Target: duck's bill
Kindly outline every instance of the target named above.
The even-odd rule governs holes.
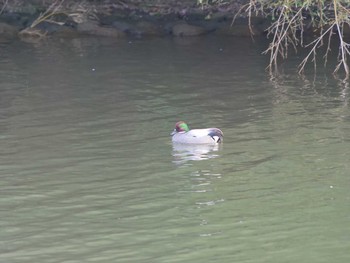
[[[176,133],[176,129],[174,129],[173,132],[170,133],[171,137],[172,136]]]

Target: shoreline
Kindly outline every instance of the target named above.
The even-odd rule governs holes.
[[[160,0],[156,1],[147,1],[133,0],[127,5],[119,1],[93,1],[77,3],[73,1],[40,1],[36,0],[24,1],[17,0],[12,3],[5,4],[0,15],[0,38],[43,38],[47,36],[72,37],[87,36],[85,35],[121,38],[164,37],[164,36],[187,37],[214,34],[224,36],[251,37],[252,33],[256,36],[264,35],[270,23],[268,19],[260,17],[252,17],[250,27],[248,17],[240,16],[232,23],[235,16],[245,1],[238,1],[233,4],[218,6],[200,6],[193,0],[188,0],[181,2]]]

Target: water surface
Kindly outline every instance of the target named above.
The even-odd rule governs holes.
[[[281,76],[271,80],[265,70],[267,58],[260,54],[267,44],[259,40],[208,37],[204,38],[176,39],[165,38],[124,41],[96,39],[50,40],[38,43],[1,43],[0,66],[1,85],[0,90],[0,262],[241,262],[349,262],[350,236],[350,139],[349,92],[347,84],[333,79],[327,72],[306,73],[306,78],[297,77],[291,61]],[[225,133],[224,144],[218,147],[172,145],[169,134],[177,120],[184,120],[193,128],[217,126]]]

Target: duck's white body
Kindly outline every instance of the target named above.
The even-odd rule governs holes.
[[[176,143],[193,144],[215,144],[219,143],[223,141],[223,133],[220,129],[216,128],[194,129],[186,131],[178,130],[180,129],[175,128],[172,134],[172,142]]]

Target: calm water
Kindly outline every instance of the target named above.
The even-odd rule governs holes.
[[[324,70],[314,77],[311,73],[302,80],[288,64],[280,78],[270,80],[264,69],[268,59],[260,54],[266,43],[226,38],[193,38],[189,39],[154,39],[130,41],[114,41],[99,39],[51,40],[39,43],[2,43],[0,57],[0,262],[8,263],[93,262],[303,262],[350,262],[350,117],[348,84],[336,81]],[[191,147],[171,144],[169,135],[177,120],[185,120],[193,128],[216,126],[224,130],[225,140],[221,147]]]

